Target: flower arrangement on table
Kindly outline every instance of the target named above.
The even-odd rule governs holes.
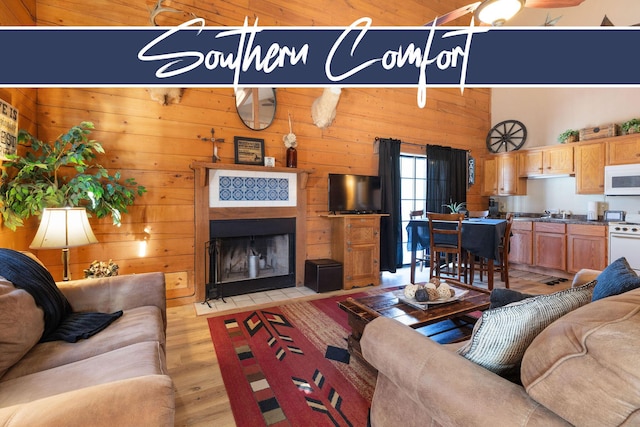
[[[89,268],[84,270],[85,278],[99,278],[104,277],[117,276],[118,272],[119,266],[111,260],[107,262],[94,260],[90,265]]]

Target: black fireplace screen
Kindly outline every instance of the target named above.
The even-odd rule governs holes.
[[[210,240],[207,244],[208,271],[207,278],[207,298],[237,295],[259,291],[295,286],[295,218],[278,218],[274,219],[228,220],[210,221]]]

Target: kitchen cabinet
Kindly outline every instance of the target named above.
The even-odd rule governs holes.
[[[630,134],[632,135],[621,136],[607,139],[607,165],[616,165],[640,163],[640,134]]]
[[[482,187],[481,191],[483,196],[491,196],[499,194],[498,193],[497,162],[497,160],[495,157],[491,157],[484,160],[483,165],[483,172]]]
[[[520,177],[550,176],[555,175],[565,175],[574,173],[574,152],[573,145],[562,145],[528,150],[521,152],[520,157]]]
[[[503,196],[510,195],[526,195],[526,180],[521,178],[518,173],[518,169],[519,165],[517,152],[513,152],[495,156],[485,159],[484,164],[483,187],[482,194],[490,196],[493,195],[499,195]]]
[[[603,225],[595,225],[567,224],[567,271],[571,273],[576,273],[583,268],[602,270],[608,265],[607,256],[607,226]]]
[[[604,142],[596,142],[594,143],[582,143],[575,145],[574,151],[575,161],[576,183],[576,194],[604,194],[604,171],[606,150]]]
[[[521,176],[525,177],[532,176],[542,175],[543,171],[543,151],[540,149],[533,149],[531,150],[526,150],[521,152],[520,157],[520,166],[519,171]]]
[[[372,285],[376,286],[380,284],[380,268],[379,264],[380,248],[380,221],[381,215],[372,214],[372,215],[328,215],[332,223],[332,259],[341,262],[343,266],[343,289]]]
[[[512,234],[510,244],[509,261],[512,263],[525,264],[529,265],[533,264],[532,250],[533,246],[532,234],[533,234],[533,221],[514,220],[512,226]]]
[[[567,250],[566,223],[561,223],[534,222],[534,266],[550,268],[565,271],[567,267]]]

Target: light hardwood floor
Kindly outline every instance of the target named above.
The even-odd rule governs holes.
[[[176,393],[176,426],[215,426],[220,427],[235,426],[234,420],[209,331],[206,316],[196,316],[193,305],[168,308],[167,351],[167,361],[169,372],[173,380]],[[572,284],[570,280],[553,286],[549,286],[536,282],[510,277],[510,288],[523,292],[535,294],[550,293],[567,288]],[[385,272],[382,276],[383,287],[402,285],[408,283],[408,269],[403,269],[393,275]],[[305,299],[322,298],[335,294],[345,294],[362,291],[362,288],[348,291],[339,291],[312,296]],[[503,287],[503,283],[496,279],[495,287]],[[245,311],[250,308],[244,307],[240,311]],[[569,274],[564,278],[572,278]]]

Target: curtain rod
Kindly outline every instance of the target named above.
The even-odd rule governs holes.
[[[427,145],[434,145],[432,144],[421,144],[409,142],[400,141],[401,143],[401,144],[414,146],[421,147],[426,149]],[[374,140],[377,141],[378,141],[382,138],[376,136]],[[467,149],[467,150],[465,151],[470,152],[472,151]],[[442,146],[448,148],[452,148],[454,147],[450,147]]]

